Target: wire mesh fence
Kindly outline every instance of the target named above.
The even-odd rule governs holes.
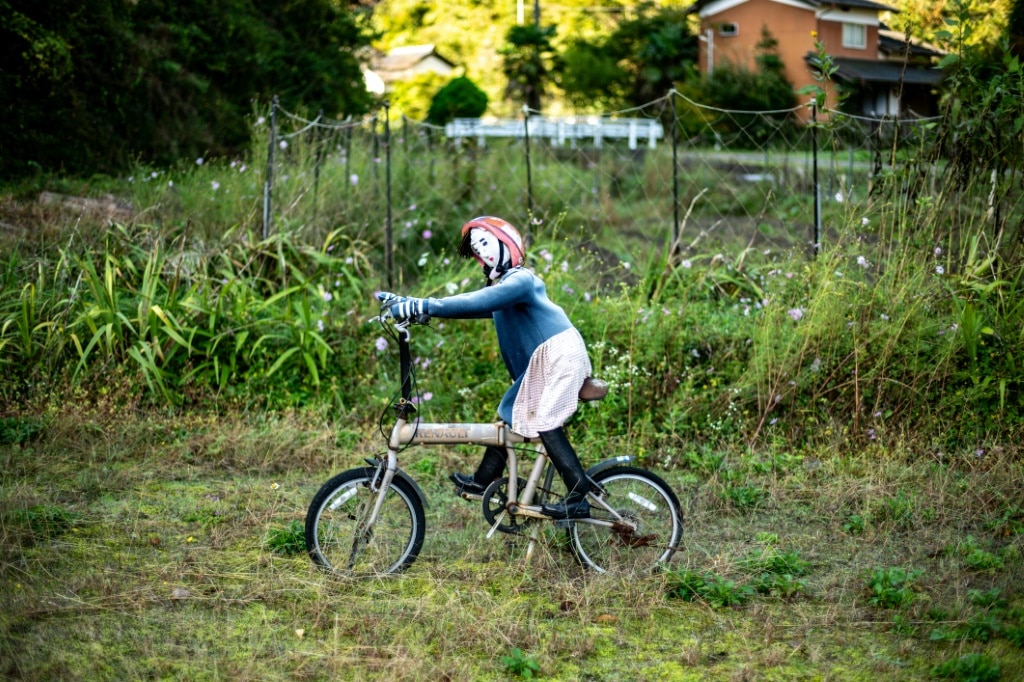
[[[273,106],[264,201],[264,233],[287,226],[329,230],[343,228],[348,238],[383,248],[390,282],[394,255],[404,244],[436,238],[441,246],[454,246],[450,228],[477,214],[497,214],[518,225],[529,238],[542,238],[552,225],[570,226],[582,240],[590,240],[613,252],[627,242],[683,252],[701,241],[740,243],[767,249],[818,248],[823,223],[866,204],[883,174],[920,161],[917,152],[934,138],[935,119],[862,118],[837,111],[811,112],[810,125],[798,122],[798,110],[733,111],[703,105],[675,92],[634,110],[553,121],[526,110],[521,119],[491,123],[475,121],[457,122],[444,128],[403,118],[392,121],[386,106],[368,118],[336,122],[320,115],[311,120]],[[611,134],[609,124],[625,121],[635,134]]]

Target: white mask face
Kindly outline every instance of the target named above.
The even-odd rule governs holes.
[[[503,271],[501,267],[502,246],[498,239],[486,230],[479,228],[472,228],[470,232],[470,245],[475,255],[479,257],[483,263],[488,277],[492,279],[496,278]]]

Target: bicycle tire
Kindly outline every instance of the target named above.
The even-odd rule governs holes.
[[[392,480],[376,521],[367,534],[359,532],[360,526],[372,509],[378,495],[369,488],[377,473],[377,468],[366,467],[348,470],[333,477],[318,490],[309,507],[305,523],[306,549],[315,565],[328,572],[343,577],[373,577],[401,572],[414,562],[423,544],[425,529],[425,516],[422,503],[412,486],[398,478]]]
[[[651,571],[669,561],[681,541],[683,529],[683,514],[676,495],[664,480],[649,471],[632,467],[615,467],[597,473],[592,477],[604,491],[591,494],[599,497],[620,515],[636,525],[635,533],[623,527],[613,528],[580,521],[574,522],[568,530],[570,542],[577,559],[586,567],[601,573],[639,573]],[[591,519],[614,521],[614,516],[591,499]]]

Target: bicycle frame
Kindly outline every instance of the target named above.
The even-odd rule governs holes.
[[[573,549],[580,561],[603,572],[623,558],[627,564],[633,560],[618,552],[638,548],[640,561],[668,561],[683,531],[679,503],[670,486],[651,472],[625,465],[635,458],[626,455],[605,460],[586,469],[592,515],[576,519],[559,519],[543,513],[550,496],[561,497],[552,484],[556,473],[540,438],[517,433],[505,422],[427,422],[418,417],[413,399],[409,323],[425,323],[426,319],[393,323],[400,354],[400,395],[391,405],[396,417],[383,434],[387,440],[387,455],[366,459],[372,469],[360,468],[339,473],[320,488],[310,505],[305,528],[307,548],[316,564],[343,572],[356,570],[357,556],[372,543],[370,563],[386,557],[385,572],[401,570],[415,559],[423,540],[425,496],[414,480],[399,467],[400,454],[411,445],[474,445],[499,448],[505,451],[507,475],[492,482],[480,493],[460,492],[463,498],[482,502],[483,514],[490,526],[487,539],[497,532],[521,534],[529,540],[525,560],[529,562],[540,538],[541,521],[550,522],[567,532]],[[397,546],[397,553],[387,556],[394,538],[386,533],[395,526],[395,500],[409,523],[406,544]],[[590,382],[580,393],[580,401],[597,400],[604,395],[599,382]],[[525,478],[519,478],[523,450],[535,457]],[[351,537],[351,548],[341,549],[336,561],[337,537]],[[334,536],[335,523],[339,529],[349,523],[351,535]],[[371,495],[356,498],[358,484]],[[383,524],[385,536],[375,534],[376,525]]]

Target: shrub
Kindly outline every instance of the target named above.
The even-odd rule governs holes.
[[[488,98],[485,92],[468,78],[463,76],[455,78],[437,92],[432,99],[427,114],[427,121],[436,125],[443,125],[457,118],[478,118],[484,114],[488,105]]]

